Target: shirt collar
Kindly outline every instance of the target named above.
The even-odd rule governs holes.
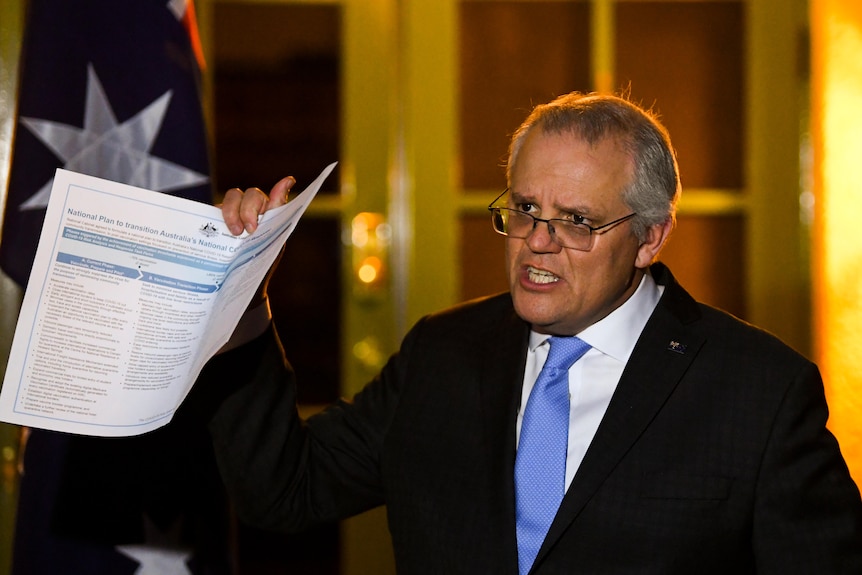
[[[664,286],[658,285],[647,270],[638,287],[632,296],[607,316],[576,335],[597,350],[621,362],[627,362],[642,331],[659,301],[664,290]],[[548,335],[530,331],[529,348],[533,351],[548,339]]]

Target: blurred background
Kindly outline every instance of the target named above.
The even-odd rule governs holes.
[[[661,115],[677,148],[684,190],[676,229],[661,257],[692,295],[771,331],[820,364],[826,379],[834,428],[858,482],[862,476],[862,379],[860,343],[862,332],[862,242],[856,228],[862,208],[859,179],[862,85],[862,8],[852,0],[537,0],[199,0],[195,3],[206,66],[203,75],[204,108],[211,140],[214,189],[268,187],[287,174],[295,175],[300,190],[333,160],[340,164],[290,240],[271,290],[273,308],[288,354],[300,377],[303,409],[310,412],[341,395],[351,395],[379,369],[407,329],[422,315],[466,299],[504,290],[503,239],[492,231],[486,205],[505,188],[504,164],[509,136],[533,106],[572,90],[622,92]],[[393,573],[382,510],[299,537],[272,536],[241,527],[237,534],[240,573]],[[5,191],[15,124],[16,72],[26,1],[2,0],[0,6],[0,195]],[[16,429],[7,425],[3,450],[2,549],[8,549],[15,497]],[[21,290],[7,281],[2,291],[0,354],[7,354]]]

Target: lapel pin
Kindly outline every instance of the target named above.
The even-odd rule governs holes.
[[[667,349],[680,354],[684,354],[686,350],[687,346],[683,344],[676,341],[670,341]]]

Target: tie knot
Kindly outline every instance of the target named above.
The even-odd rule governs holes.
[[[562,370],[567,370],[592,347],[582,340],[576,337],[567,337],[553,336],[549,338],[550,350],[545,365],[547,367]]]

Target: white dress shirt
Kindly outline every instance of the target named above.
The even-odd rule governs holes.
[[[627,362],[640,335],[663,293],[663,286],[658,286],[647,272],[633,295],[619,307],[604,318],[576,335],[591,346],[590,350],[569,369],[569,386],[570,408],[566,470],[566,488],[567,490],[594,436],[608,406]],[[520,435],[523,412],[532,389],[549,352],[548,335],[531,332],[528,346],[526,366],[519,413],[516,426],[517,439]]]

